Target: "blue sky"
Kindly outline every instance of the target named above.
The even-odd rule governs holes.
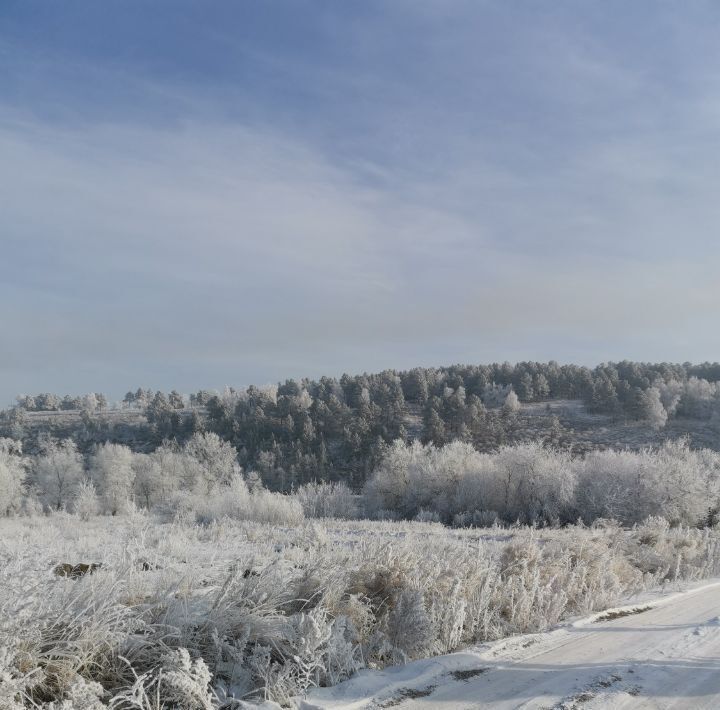
[[[74,1],[1,0],[0,9],[0,316],[4,329],[0,359],[0,404],[23,392],[105,392],[115,398],[138,386],[187,391],[300,377],[459,362],[546,359],[592,364],[613,359],[696,361],[719,358],[720,176],[720,5],[712,2],[413,1],[360,2],[128,0]]]

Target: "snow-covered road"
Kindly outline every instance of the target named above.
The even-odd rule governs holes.
[[[305,710],[354,710],[378,708],[423,709],[437,708],[462,710],[473,708],[504,710],[514,708],[545,708],[589,710],[596,708],[651,708],[720,709],[720,581],[632,607],[647,609],[611,620],[591,617],[542,634],[523,636],[465,652],[419,661],[380,672],[365,671],[335,688],[315,690],[301,706]]]

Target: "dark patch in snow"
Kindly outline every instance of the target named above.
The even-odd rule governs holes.
[[[437,686],[432,685],[422,689],[405,688],[398,691],[398,693],[391,699],[383,703],[378,707],[385,708],[395,707],[407,699],[417,699],[430,696]]]
[[[462,681],[467,681],[490,670],[488,667],[481,667],[479,668],[463,670],[458,670],[450,672],[450,674],[455,680]]]
[[[645,612],[651,610],[652,606],[647,606],[643,607],[636,607],[631,609],[614,611],[607,612],[596,619],[595,623],[614,620],[620,618]]]

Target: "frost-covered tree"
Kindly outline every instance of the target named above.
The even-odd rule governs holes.
[[[22,448],[20,443],[10,439],[0,438],[0,516],[9,515],[21,509],[24,492],[24,480],[26,472],[25,467],[26,463],[21,455]]]
[[[642,402],[644,413],[644,418],[648,420],[653,428],[657,429],[661,429],[666,425],[668,417],[668,413],[663,405],[661,398],[660,391],[657,387],[651,387],[644,392],[642,396]]]
[[[720,383],[710,382],[704,379],[695,377],[691,377],[688,381],[684,383],[684,390],[680,401],[678,405],[678,414],[684,416],[703,419],[708,419],[712,416],[718,391],[720,388]]]
[[[176,410],[184,408],[185,404],[183,396],[175,390],[172,390],[168,397],[168,401],[171,407]]]
[[[135,475],[134,480],[134,487],[135,497],[138,503],[148,509],[165,500],[171,491],[178,487],[170,482],[167,486],[163,476],[162,457],[162,450],[151,455],[139,453],[134,455],[132,463]]]
[[[35,397],[35,408],[40,411],[55,411],[59,409],[61,401],[57,395],[50,393],[43,393]]]
[[[61,441],[49,440],[44,442],[41,454],[35,458],[32,474],[32,479],[37,489],[39,499],[48,508],[59,510],[69,505],[75,498],[79,486],[84,477],[83,460],[73,440],[68,439]]]
[[[74,513],[83,520],[86,521],[100,513],[101,507],[101,503],[98,496],[93,482],[89,480],[85,480],[79,486],[78,491],[73,504]]]
[[[533,382],[533,388],[535,399],[542,400],[549,396],[551,389],[547,377],[541,373],[535,375]]]
[[[95,393],[91,392],[82,397],[82,401],[81,408],[88,412],[95,412],[99,407],[99,403],[98,398]]]
[[[574,499],[575,489],[575,475],[569,453],[544,448],[541,444],[532,443],[515,446],[504,447],[497,454],[496,461],[500,478],[502,482],[502,502],[492,508],[500,511],[507,520],[519,519],[525,522],[549,522],[562,518],[571,506]]]
[[[485,384],[482,391],[481,396],[482,401],[485,406],[491,408],[497,408],[502,406],[511,390],[511,385],[507,384],[498,384],[494,382]]]
[[[512,389],[505,398],[503,405],[503,412],[508,413],[516,413],[520,408],[520,402],[518,397]]]
[[[195,484],[209,494],[217,485],[229,483],[235,471],[237,459],[237,453],[234,447],[221,439],[216,433],[195,433],[187,443],[184,448],[185,453],[191,457],[199,464],[198,473],[199,477]]]
[[[180,489],[191,491],[200,488],[199,484],[203,479],[203,464],[192,456],[187,454],[180,446],[173,442],[169,442],[157,448],[151,455],[151,462],[147,464],[154,467],[142,474],[140,484],[154,487],[156,491],[155,496],[158,502],[166,501],[173,491]],[[144,465],[142,457],[137,463],[141,469]],[[152,480],[146,483],[146,476],[149,476]]]
[[[639,523],[650,516],[658,516],[691,525],[698,525],[710,509],[718,505],[720,493],[720,454],[708,451],[692,451],[685,440],[668,442],[657,451],[644,451],[638,452],[598,451],[589,453],[584,460],[577,461],[578,479],[576,499],[579,513],[588,522],[600,517],[616,519],[627,525]]]
[[[431,407],[426,411],[424,426],[424,434],[423,438],[425,442],[441,445],[445,443],[447,436],[445,424],[441,416],[435,407]]]
[[[113,514],[125,511],[132,494],[135,472],[133,468],[133,454],[129,448],[118,444],[107,443],[97,446],[90,460],[90,476],[98,492],[103,510],[108,513]]]
[[[526,371],[519,379],[516,386],[519,399],[523,401],[530,401],[534,398],[533,380],[531,374]]]
[[[657,381],[654,386],[659,390],[661,402],[669,417],[675,414],[684,390],[684,384],[674,379],[672,379],[666,382],[661,380]]]

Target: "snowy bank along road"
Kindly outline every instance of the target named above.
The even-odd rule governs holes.
[[[495,709],[530,708],[559,710],[605,708],[655,708],[720,709],[720,580],[693,589],[595,615],[542,634],[519,636],[465,652],[419,661],[381,671],[365,671],[336,687],[316,690],[299,706],[304,710],[350,710],[390,708]]]

